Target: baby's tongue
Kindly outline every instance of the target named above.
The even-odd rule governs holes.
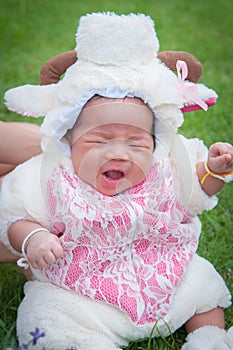
[[[112,171],[109,171],[105,172],[106,177],[107,177],[113,180],[117,180],[123,177],[123,173],[120,171],[110,170]]]

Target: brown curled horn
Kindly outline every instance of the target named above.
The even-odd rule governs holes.
[[[182,60],[185,61],[188,67],[188,75],[186,79],[190,81],[190,82],[197,83],[199,80],[202,74],[202,65],[198,59],[190,53],[182,51],[164,51],[158,53],[158,58],[169,68],[173,71],[176,71],[176,64],[178,60]]]
[[[71,50],[60,54],[48,60],[43,66],[40,72],[40,85],[46,85],[59,82],[60,78],[66,71],[69,67],[77,61],[77,54],[75,50]],[[179,51],[163,51],[158,54],[158,58],[169,68],[173,71],[176,71],[176,63],[178,60],[182,60],[186,62],[188,67],[188,73],[187,80],[196,83],[198,82],[202,74],[202,66],[196,57],[187,52]]]
[[[60,80],[60,78],[66,71],[70,66],[76,62],[77,58],[77,54],[75,50],[71,50],[57,55],[48,60],[42,67],[40,73],[40,85],[46,85],[56,83]]]

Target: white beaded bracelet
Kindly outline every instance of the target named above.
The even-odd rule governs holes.
[[[32,230],[25,238],[22,244],[22,248],[21,249],[22,253],[22,257],[17,261],[17,265],[20,267],[24,268],[26,270],[29,266],[29,265],[26,254],[25,249],[26,245],[28,241],[32,236],[38,232],[43,231],[49,232],[48,229],[44,228],[38,228],[33,230]]]
[[[206,179],[209,175],[216,178],[221,180],[226,183],[228,183],[232,181],[233,179],[233,170],[229,172],[220,174],[214,172],[209,169],[207,162],[204,162],[204,166],[206,171],[206,173],[203,177],[201,181],[201,184],[203,184]]]

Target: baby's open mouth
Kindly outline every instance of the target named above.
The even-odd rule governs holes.
[[[104,172],[104,175],[110,180],[119,180],[123,178],[124,177],[124,173],[122,171],[116,170],[111,170]]]

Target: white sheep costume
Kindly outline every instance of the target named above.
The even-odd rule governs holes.
[[[212,209],[217,203],[216,197],[209,197],[201,190],[196,173],[195,164],[206,159],[207,149],[199,139],[188,140],[177,134],[177,130],[184,120],[180,109],[185,105],[195,103],[184,94],[184,86],[191,87],[188,82],[182,84],[183,90],[178,86],[180,82],[176,75],[157,58],[159,47],[152,20],[144,15],[125,15],[119,16],[112,13],[98,13],[82,17],[78,28],[76,48],[78,59],[66,72],[62,80],[55,84],[44,86],[27,85],[9,90],[5,95],[7,108],[22,114],[36,117],[46,115],[41,129],[43,154],[34,158],[19,166],[4,179],[0,196],[1,211],[0,216],[1,241],[15,253],[8,240],[7,230],[11,221],[23,218],[37,222],[52,231],[47,190],[47,184],[55,168],[61,166],[72,175],[73,170],[70,154],[70,147],[64,137],[68,129],[72,129],[82,108],[89,99],[96,94],[110,98],[139,97],[154,111],[156,146],[154,157],[154,163],[161,161],[165,158],[169,160],[174,182],[174,190],[178,199],[192,214],[192,221],[198,236],[202,227],[197,216],[204,210]],[[61,350],[67,349],[88,350],[94,349],[103,350],[119,349],[128,345],[130,341],[148,337],[155,323],[150,322],[138,323],[132,321],[128,314],[111,303],[101,302],[50,283],[41,271],[33,270],[35,280],[25,283],[25,296],[18,310],[17,329],[20,344],[26,343],[30,338],[29,332],[37,327],[46,334],[39,340],[34,349]],[[172,293],[170,303],[170,308],[163,318],[157,317],[154,336],[161,334],[165,336],[179,328],[196,313],[206,312],[218,306],[226,308],[230,305],[230,294],[222,279],[209,262],[194,254],[179,283]],[[182,350],[209,350],[232,349],[233,338],[230,333],[213,327],[204,327],[190,335]],[[203,101],[216,97],[215,92],[200,84],[195,84],[196,100]],[[182,173],[182,183],[179,182]]]

